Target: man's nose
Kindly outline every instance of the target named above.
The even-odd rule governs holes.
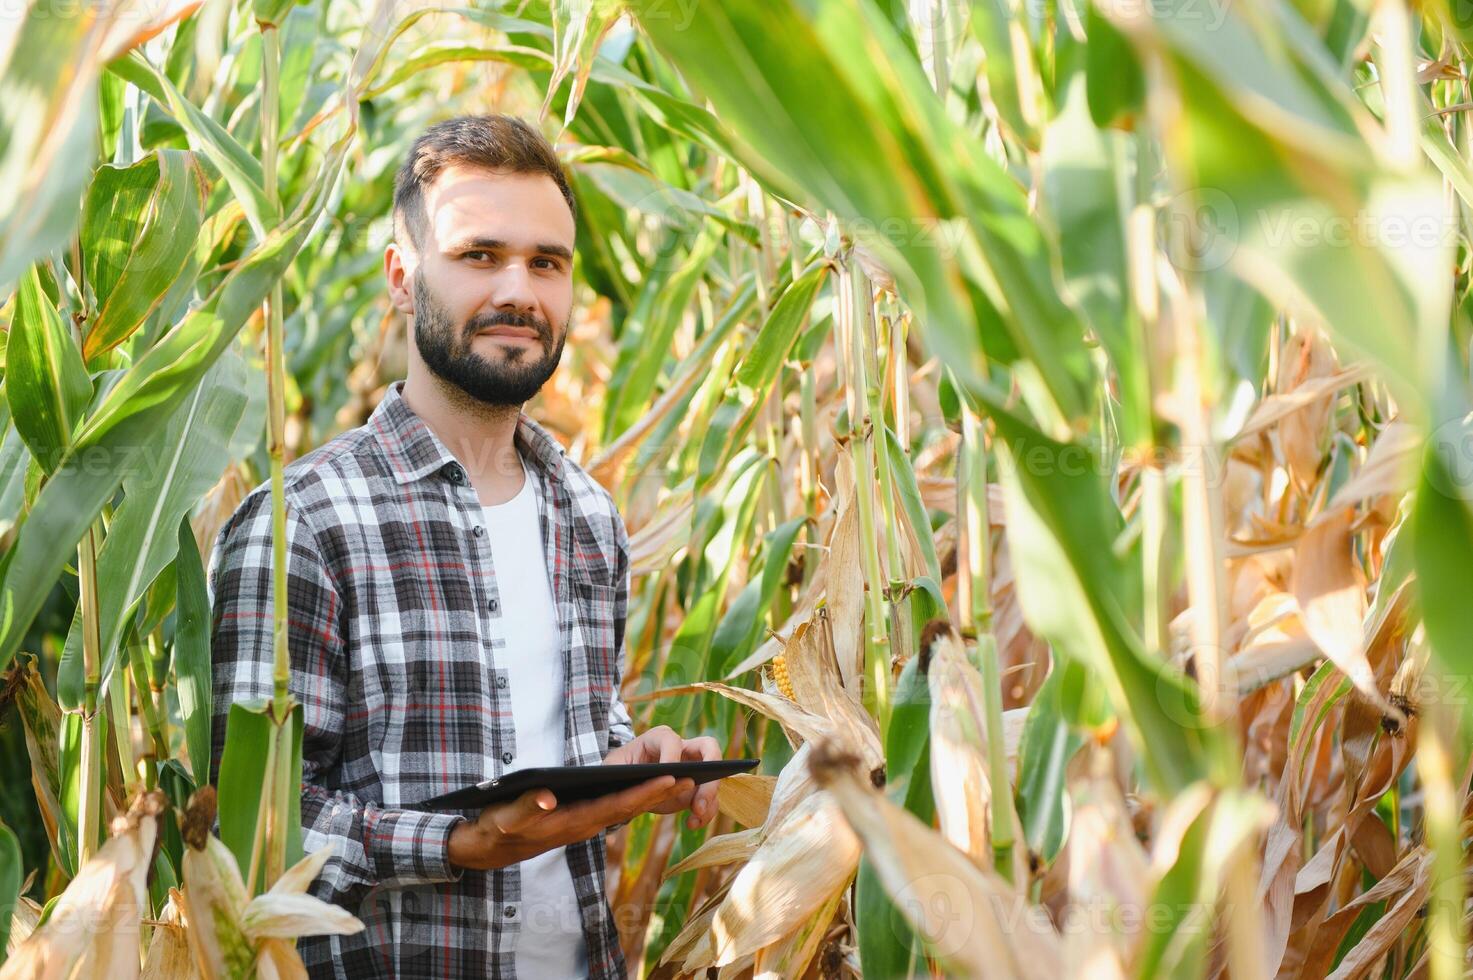
[[[528,314],[535,314],[537,303],[535,291],[533,290],[529,271],[524,262],[512,261],[506,263],[496,276],[491,299],[494,306],[498,312],[513,311]]]

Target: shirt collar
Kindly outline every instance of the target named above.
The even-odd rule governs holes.
[[[367,425],[376,437],[388,459],[395,481],[403,484],[419,479],[457,460],[455,456],[402,398],[403,378],[390,384],[381,400],[368,419]],[[549,432],[524,412],[520,411],[513,439],[524,460],[551,479],[561,480],[565,449]]]

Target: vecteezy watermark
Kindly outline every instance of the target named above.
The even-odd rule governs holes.
[[[920,62],[928,73],[933,72],[939,58],[948,62],[972,27],[972,4],[966,0],[909,0],[909,2],[890,4],[892,26],[900,33],[908,33],[915,43]]]
[[[1457,222],[1452,214],[1409,213],[1360,209],[1349,215],[1332,214],[1322,215],[1299,213],[1289,209],[1258,211],[1263,240],[1273,247],[1313,248],[1322,245],[1339,248],[1355,245],[1393,249],[1412,248],[1430,249],[1456,240]]]
[[[1094,5],[1105,17],[1118,23],[1137,21],[1171,22],[1177,24],[1201,24],[1204,31],[1215,31],[1222,27],[1228,15],[1232,0],[1094,0]],[[1048,11],[1048,0],[1025,0],[1025,8],[1034,18],[1042,18]]]
[[[1238,249],[1245,246],[1274,255],[1320,248],[1369,248],[1396,251],[1409,249],[1425,252],[1456,244],[1459,234],[1458,217],[1452,210],[1424,211],[1394,207],[1362,207],[1350,212],[1339,212],[1312,198],[1273,207],[1240,208],[1231,195],[1218,188],[1204,187],[1181,191],[1160,208],[1157,228],[1159,244],[1176,269],[1198,273],[1218,269],[1230,261]]]
[[[1160,211],[1157,225],[1158,243],[1174,266],[1182,271],[1203,272],[1219,269],[1230,260],[1236,249],[1241,235],[1238,210],[1230,196],[1214,188],[1203,188],[1176,194]]]
[[[1225,479],[1230,451],[1226,445],[1112,445],[1107,448],[1096,442],[1073,442],[1062,444],[1044,443],[1020,444],[999,455],[999,465],[1006,466],[1015,474],[1045,479],[1093,476],[1101,480],[1113,479],[1123,472],[1146,468],[1168,470],[1179,476],[1201,476],[1209,487],[1220,487]]]
[[[1005,936],[1037,935],[1051,938],[1062,935],[1130,936],[1147,933],[1155,935],[1210,932],[1216,905],[1211,902],[1187,902],[1086,901],[1067,904],[1056,921],[1049,911],[1021,896],[979,895],[958,875],[934,871],[902,884],[893,896],[893,903],[908,927],[915,927],[927,939],[931,953],[944,959],[955,955],[982,936],[1001,934]],[[897,940],[908,941],[908,935],[897,935]]]
[[[658,20],[670,21],[674,30],[683,31],[689,28],[697,15],[697,9],[702,2],[711,2],[711,0],[641,0],[634,7],[638,20],[645,23]]]
[[[1473,501],[1473,415],[1446,421],[1432,430],[1423,452],[1436,457],[1424,469],[1433,488],[1447,497],[1464,501]]]

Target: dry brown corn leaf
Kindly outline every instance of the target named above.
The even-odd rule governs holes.
[[[1423,437],[1416,426],[1394,419],[1377,434],[1364,461],[1354,475],[1337,490],[1327,508],[1333,509],[1388,495],[1401,495],[1410,487],[1424,442]]]
[[[705,841],[685,858],[665,869],[662,879],[698,868],[728,864],[749,858],[760,845],[762,837],[762,827],[749,829],[716,836]]]
[[[18,898],[11,920],[10,930],[7,936],[6,951],[7,959],[29,937],[39,923],[42,906],[23,895]]]
[[[1076,927],[1063,929],[1066,976],[1126,977],[1131,952],[1145,924],[1139,911],[1148,907],[1152,886],[1149,858],[1138,839],[1114,774],[1109,752],[1104,746],[1086,750],[1092,754],[1071,772],[1078,773],[1070,782],[1072,809],[1068,840],[1068,904],[1064,911],[1065,920]]]
[[[1407,852],[1390,872],[1369,889],[1349,902],[1325,920],[1314,937],[1313,947],[1301,969],[1301,976],[1330,976],[1341,978],[1363,975],[1402,935],[1427,900],[1432,882],[1432,854],[1427,850],[1418,846]],[[1332,974],[1330,968],[1345,936],[1363,909],[1374,903],[1387,901],[1387,908],[1355,946],[1346,953]]]
[[[1347,507],[1323,516],[1298,539],[1292,579],[1292,590],[1298,603],[1305,630],[1324,653],[1355,685],[1357,689],[1387,714],[1400,717],[1400,712],[1389,704],[1379,690],[1366,653],[1364,625],[1368,607],[1365,578],[1354,552],[1352,526],[1355,511]]]

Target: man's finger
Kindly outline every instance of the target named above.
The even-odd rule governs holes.
[[[492,820],[503,833],[518,833],[556,807],[556,798],[550,790],[543,788],[526,791],[514,800],[491,808]]]
[[[626,820],[647,811],[648,807],[664,797],[675,783],[674,776],[662,775],[613,793],[565,806],[558,811],[558,826],[583,829],[594,826],[589,835],[611,824]]]
[[[718,761],[723,757],[721,747],[718,741],[712,736],[700,736],[683,741],[682,757],[683,761]]]
[[[668,802],[672,801],[677,804],[677,809],[684,809],[691,805],[698,790],[699,786],[694,780],[688,777],[683,777],[677,784],[674,790],[669,796]],[[672,812],[669,807],[665,807],[664,812]]]
[[[678,784],[674,776],[663,775],[606,797],[615,811],[619,815],[614,822],[631,819],[641,813],[646,812],[652,807],[668,797]]]
[[[658,755],[657,761],[663,763],[682,761],[683,741],[679,735],[667,727],[662,726],[651,731],[657,737]]]
[[[717,803],[718,783],[714,780],[701,785],[698,789],[690,808],[694,817],[701,823],[705,822],[716,813]]]

